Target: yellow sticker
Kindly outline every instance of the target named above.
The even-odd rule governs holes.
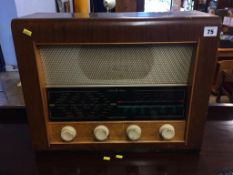
[[[104,155],[103,160],[110,161],[112,159],[110,157],[106,156],[105,157]]]
[[[24,34],[31,37],[32,33],[30,30],[24,28],[22,32]]]
[[[116,155],[115,157],[118,159],[123,159],[123,155]]]

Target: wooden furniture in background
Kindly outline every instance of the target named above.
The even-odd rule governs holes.
[[[218,90],[221,84],[222,80],[222,71],[225,70],[231,70],[233,67],[233,48],[231,48],[232,44],[232,42],[228,40],[220,40],[219,47],[217,50],[217,59],[215,73],[212,89],[212,91],[214,94],[218,94]],[[232,27],[224,25],[222,25],[221,30],[225,35],[231,35],[231,33]],[[223,16],[221,16],[222,18],[223,20]]]
[[[230,66],[231,64],[231,67],[229,66],[221,71],[220,74],[221,77],[220,78],[221,81],[217,92],[218,92],[217,95],[216,102],[220,103],[219,102],[221,101],[221,97],[223,94],[228,96],[229,99],[232,104],[233,102],[233,61],[232,59]]]
[[[218,91],[221,85],[222,81],[222,71],[225,70],[231,70],[233,67],[233,48],[218,48],[217,51],[217,60],[216,65],[214,78],[212,88],[212,92],[217,95],[219,93]]]
[[[218,48],[217,53],[218,60],[221,60],[233,57],[233,48]]]

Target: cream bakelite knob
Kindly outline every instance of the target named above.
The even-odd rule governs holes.
[[[62,128],[61,131],[61,139],[66,142],[69,142],[73,140],[76,136],[76,129],[74,127],[70,126],[66,126]]]
[[[97,126],[94,130],[94,133],[95,139],[99,141],[103,141],[107,139],[109,135],[109,130],[106,126],[102,125]]]
[[[165,140],[172,140],[170,139],[174,138],[175,134],[175,128],[170,124],[165,124],[161,126],[159,130],[159,133],[161,137]]]
[[[140,139],[142,131],[140,127],[137,125],[129,125],[127,128],[126,132],[129,139],[130,140],[135,141],[139,139]]]

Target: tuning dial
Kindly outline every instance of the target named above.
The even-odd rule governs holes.
[[[175,129],[172,125],[168,124],[165,124],[161,126],[159,130],[160,136],[165,140],[172,140],[170,139],[174,138],[175,134]]]
[[[62,128],[61,131],[61,139],[66,142],[69,142],[73,140],[76,136],[76,129],[74,127],[70,126],[66,126]]]
[[[129,127],[128,125],[126,132],[129,139],[130,140],[135,141],[139,139],[140,139],[141,135],[141,131],[142,132],[140,127],[137,125],[130,125]]]
[[[97,126],[94,130],[94,135],[96,139],[96,140],[101,141],[103,141],[107,139],[109,135],[109,130],[106,126],[102,125]]]

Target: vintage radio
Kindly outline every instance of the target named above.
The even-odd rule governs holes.
[[[33,147],[38,150],[70,149],[97,150],[113,150],[117,151],[138,149],[200,149],[204,125],[207,113],[208,100],[212,77],[214,70],[216,58],[216,52],[220,22],[219,17],[194,11],[192,12],[158,13],[98,13],[86,15],[78,14],[36,14],[13,20],[12,27],[21,80],[26,104],[28,119],[32,135]]]

